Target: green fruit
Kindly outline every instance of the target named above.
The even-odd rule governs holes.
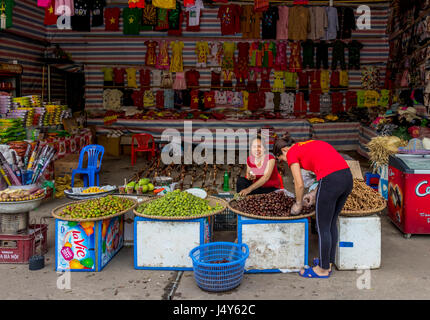
[[[139,185],[143,186],[141,185],[147,185],[149,183],[149,179],[145,178],[139,180]]]
[[[86,258],[80,261],[80,262],[83,266],[88,268],[92,268],[94,264],[94,262],[92,258],[88,257],[89,258]]]
[[[134,186],[134,190],[137,191],[137,190],[140,186],[141,185],[137,184]]]
[[[154,189],[154,185],[150,183],[146,186],[148,186],[148,191],[153,191]]]
[[[134,181],[129,182],[126,186],[129,187],[133,187],[134,188],[136,184]]]
[[[144,185],[140,188],[142,188],[142,193],[145,193],[149,190],[148,185]]]

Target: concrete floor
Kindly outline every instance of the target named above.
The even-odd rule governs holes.
[[[404,239],[399,231],[389,221],[387,217],[382,216],[382,264],[380,269],[370,271],[370,289],[358,289],[357,284],[364,275],[354,271],[334,271],[331,279],[303,279],[294,273],[280,274],[246,274],[240,287],[226,293],[208,293],[201,290],[196,286],[192,272],[184,272],[173,299],[304,299],[430,299],[430,276],[428,272],[428,266],[430,262],[429,236],[414,236],[410,239]],[[45,256],[45,268],[38,271],[29,271],[28,265],[16,265],[6,264],[0,265],[0,287],[8,290],[0,290],[0,299],[95,299],[99,300],[112,299],[166,299],[178,272],[134,270],[133,265],[133,247],[124,247],[101,273],[71,273],[71,290],[57,288],[58,275],[54,269],[55,260],[54,251],[54,219],[50,216],[51,209],[69,200],[63,199],[46,203],[31,214],[31,218],[47,217],[49,222],[48,233],[49,252]],[[129,158],[106,158],[103,162],[102,184],[122,184],[124,177],[128,178],[139,166],[129,167]],[[317,237],[311,233],[310,238],[309,258],[315,257],[318,249]],[[215,239],[234,240],[236,234],[229,232],[215,233]],[[287,181],[286,188],[291,187],[291,181]],[[364,170],[366,164],[362,162]]]

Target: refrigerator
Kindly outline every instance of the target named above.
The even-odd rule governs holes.
[[[430,234],[430,155],[400,154],[396,154],[389,157],[388,172],[388,216],[397,227],[404,233],[407,239],[413,234]]]

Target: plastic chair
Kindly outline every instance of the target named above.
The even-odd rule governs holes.
[[[152,135],[144,133],[140,134],[135,134],[132,136],[131,149],[131,163],[133,167],[136,161],[136,152],[150,152],[150,156],[153,157],[155,156],[155,141]],[[137,141],[137,147],[135,147],[135,141]],[[149,146],[150,142],[152,142],[152,146]],[[148,155],[148,161],[150,158],[148,153]]]
[[[84,182],[84,187],[90,187],[95,186],[95,181],[97,178],[97,186],[99,186],[99,173],[101,169],[102,160],[104,153],[104,147],[100,145],[87,145],[80,152],[78,168],[72,171],[72,175],[71,186],[74,187],[74,178],[75,174],[82,174]],[[88,163],[86,168],[83,168],[84,155],[87,153],[88,155]],[[100,160],[98,159],[100,155]]]

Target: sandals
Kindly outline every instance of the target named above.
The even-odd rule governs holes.
[[[306,278],[329,278],[331,274],[329,272],[329,275],[325,276],[321,276],[315,273],[312,267],[306,267],[304,273],[302,274],[301,275],[299,271],[299,274],[300,276]]]
[[[319,258],[314,258],[313,261],[313,266],[316,267],[314,266],[319,266]],[[329,273],[330,276],[333,270],[330,270]]]

